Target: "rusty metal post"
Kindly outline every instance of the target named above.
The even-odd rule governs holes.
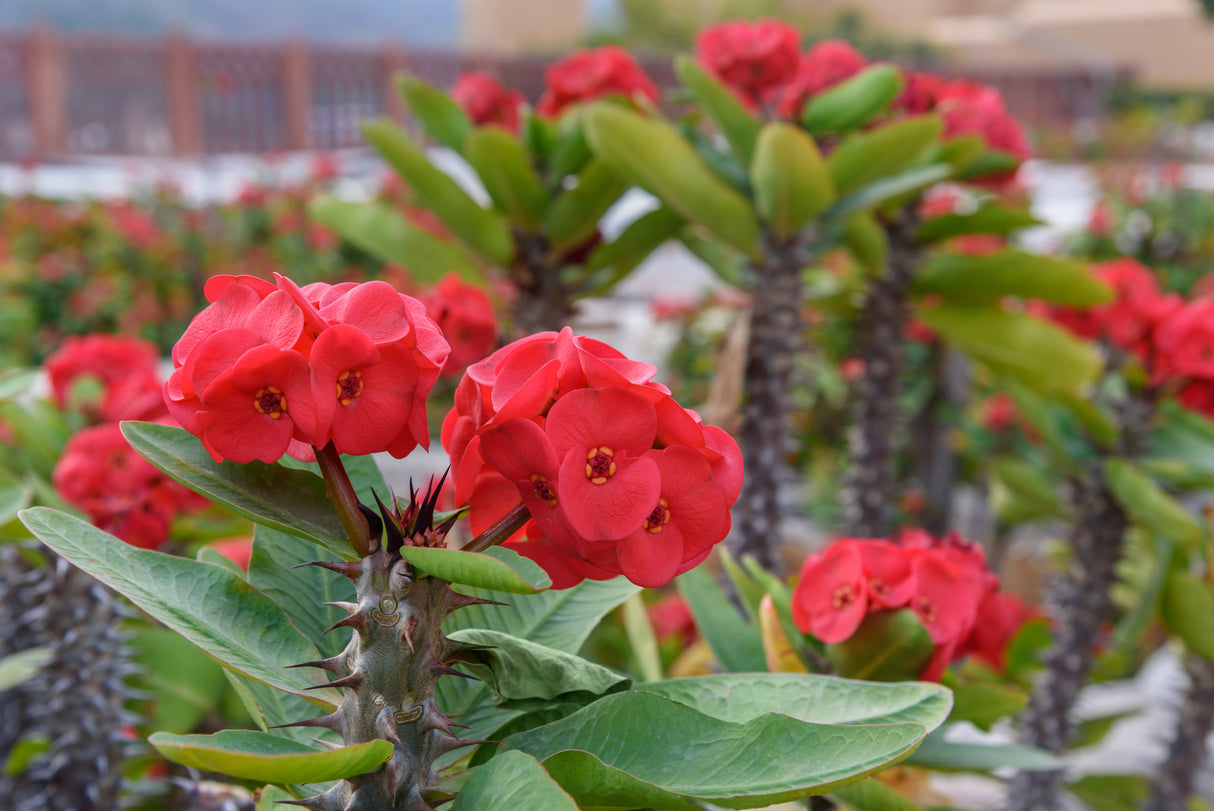
[[[191,157],[200,154],[204,148],[200,117],[200,91],[193,43],[186,35],[175,33],[165,37],[167,97],[173,154],[178,157]]]
[[[305,150],[310,148],[309,117],[311,102],[310,69],[310,54],[306,42],[294,40],[287,43],[283,51],[283,80],[284,84],[287,150]]]
[[[67,122],[66,67],[62,43],[49,25],[39,24],[31,29],[27,54],[27,89],[32,140],[32,157],[42,160],[62,155],[67,151]]]

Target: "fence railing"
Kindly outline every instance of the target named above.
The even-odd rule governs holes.
[[[0,31],[0,160],[49,159],[88,155],[188,157],[201,154],[343,148],[360,145],[357,122],[368,117],[402,114],[392,77],[405,70],[447,88],[460,71],[488,70],[535,102],[543,90],[543,72],[550,59],[536,56],[492,56],[404,48],[397,44],[358,47],[310,44],[298,41],[271,43],[195,40],[177,34],[158,38],[69,34],[42,27],[19,31]],[[1072,70],[1040,72],[1003,71],[970,76],[1003,89],[1013,113],[1035,120],[1057,120],[1102,110],[1105,87],[1096,79]],[[660,86],[675,83],[668,58],[642,60]]]

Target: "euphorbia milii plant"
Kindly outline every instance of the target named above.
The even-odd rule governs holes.
[[[135,548],[78,519],[40,507],[22,513],[36,537],[230,668],[262,730],[151,736],[151,743],[171,761],[264,784],[260,798],[328,811],[423,811],[455,798],[455,808],[689,807],[722,800],[742,809],[834,790],[907,756],[948,713],[948,692],[932,685],[899,685],[892,705],[884,687],[800,674],[711,677],[630,689],[630,679],[575,655],[599,619],[645,586],[662,585],[701,562],[725,535],[743,471],[733,439],[676,403],[648,365],[568,329],[526,337],[469,366],[443,427],[460,511],[437,513],[441,483],[395,498],[366,454],[404,455],[427,445],[426,396],[448,356],[448,343],[420,304],[383,283],[328,285],[228,276],[207,283],[208,301],[172,351],[175,370],[163,393],[185,430],[149,423],[123,423],[125,436],[155,467],[257,523],[247,566],[239,569]],[[757,777],[743,755],[758,739],[783,754]],[[452,549],[449,532],[467,511],[473,537]],[[675,757],[692,738],[706,741],[694,764]],[[479,747],[473,760],[459,758],[464,747]]]

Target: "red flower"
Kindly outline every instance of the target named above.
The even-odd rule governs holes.
[[[620,95],[630,98],[640,95],[655,103],[659,95],[657,87],[629,52],[617,46],[603,46],[598,48],[578,51],[551,65],[545,72],[546,90],[536,107],[539,114],[548,117],[556,117],[569,105],[612,95]]]
[[[251,558],[253,539],[247,536],[226,539],[215,541],[209,544],[211,548],[237,565],[243,571],[248,571]]]
[[[904,86],[901,94],[895,102],[895,106],[910,115],[918,115],[930,112],[934,110],[948,83],[942,77],[926,72],[912,72],[904,75]]]
[[[688,605],[681,595],[674,593],[666,596],[648,607],[648,615],[659,642],[677,636],[682,646],[687,647],[693,643],[698,635],[695,619]]]
[[[697,38],[696,57],[704,67],[734,91],[748,107],[753,108],[769,101],[796,73],[800,59],[798,31],[780,20],[761,19],[754,22],[727,22],[704,29]]]
[[[95,525],[132,545],[144,548],[157,548],[167,540],[172,523],[178,512],[201,505],[191,493],[169,479],[133,450],[122,435],[118,423],[108,423],[84,429],[69,439],[53,473],[53,482],[57,493],[67,502],[84,511]]]
[[[989,148],[1005,152],[1020,161],[1032,156],[1022,124],[1008,113],[1001,93],[995,88],[963,80],[956,80],[945,85],[938,90],[938,98],[935,110],[942,115],[945,125],[945,137],[973,134],[982,136]],[[1005,177],[992,179],[1000,180],[1011,179],[1013,172]]]
[[[457,502],[471,504],[474,532],[521,501],[532,515],[525,539],[510,543],[546,568],[559,589],[589,578],[600,579],[622,574],[640,585],[658,585],[699,563],[728,530],[728,510],[741,486],[741,456],[734,441],[720,429],[702,426],[695,415],[679,407],[664,388],[648,381],[654,367],[629,360],[612,347],[565,330],[518,340],[469,368],[456,390],[455,407],[444,422],[442,440],[452,460]],[[512,501],[502,484],[515,488]]]
[[[486,292],[479,286],[463,282],[457,273],[450,273],[441,280],[431,293],[422,299],[430,318],[434,320],[452,347],[441,373],[444,377],[461,374],[466,367],[490,354],[497,340],[498,326],[493,304]]]
[[[506,88],[492,75],[482,72],[469,72],[458,75],[451,91],[452,98],[476,126],[497,126],[513,134],[519,131],[519,107],[525,103],[524,95],[516,90]]]
[[[50,382],[53,399],[62,410],[71,404],[79,406],[91,422],[115,422],[126,419],[155,420],[166,414],[160,394],[161,384],[156,370],[157,352],[153,344],[137,338],[104,334],[67,338],[61,347],[47,359],[44,366]],[[93,379],[102,386],[97,395],[81,403],[73,403],[73,390],[82,380]]]
[[[810,556],[804,563],[797,586],[792,597],[792,616],[798,628],[812,634],[824,643],[830,644],[844,641],[852,636],[868,612],[868,582],[863,569],[863,558],[856,543],[841,542],[831,545],[823,554]]]
[[[1026,604],[1015,594],[989,591],[979,606],[976,620],[969,634],[959,646],[957,652],[957,657],[972,656],[981,660],[998,672],[1006,670],[1008,646],[1026,623],[1040,616],[1039,612]]]
[[[779,116],[786,119],[800,119],[808,99],[856,74],[868,64],[863,55],[847,42],[840,40],[825,40],[814,45],[801,59],[795,75],[781,95],[777,110]]]
[[[1214,299],[1206,298],[1190,302],[1169,311],[1159,320],[1154,345],[1156,366],[1155,371],[1157,380],[1170,377],[1207,379],[1214,378]],[[1159,309],[1150,312],[1164,312],[1161,304]]]

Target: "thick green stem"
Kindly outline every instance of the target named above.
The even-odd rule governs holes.
[[[365,557],[373,551],[368,522],[360,510],[358,499],[338,452],[331,441],[322,448],[316,448],[316,455],[326,486],[327,492],[337,511],[342,524],[358,557]]]
[[[525,505],[519,504],[485,531],[471,540],[461,551],[480,552],[502,543],[524,526],[531,516]]]

